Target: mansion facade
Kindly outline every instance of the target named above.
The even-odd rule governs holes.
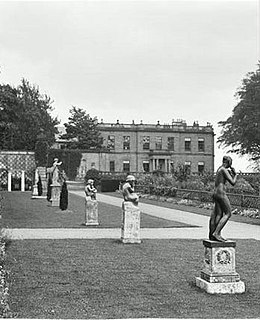
[[[156,170],[160,170],[164,172],[170,172],[180,164],[186,166],[190,171],[195,173],[205,171],[203,170],[214,172],[214,133],[213,128],[209,123],[205,126],[201,126],[195,122],[192,126],[188,126],[184,120],[172,121],[172,124],[145,124],[141,123],[123,124],[118,121],[115,123],[98,123],[98,129],[103,139],[103,148],[99,150],[90,150],[86,151],[82,150],[82,158],[79,170],[79,176],[84,176],[87,170],[94,167],[100,171],[107,172],[152,172]],[[54,147],[60,148],[66,141],[57,139]]]

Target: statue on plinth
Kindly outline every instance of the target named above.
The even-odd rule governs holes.
[[[51,182],[50,186],[51,188],[51,197],[50,201],[52,206],[59,206],[60,199],[61,185],[61,176],[59,168],[59,166],[63,163],[58,161],[58,158],[54,158],[54,161],[52,167],[50,168]]]
[[[94,181],[93,179],[89,179],[85,188],[85,225],[88,226],[99,225],[98,218],[98,203],[96,199],[97,190],[94,185]]]
[[[85,188],[85,191],[86,201],[89,200],[96,200],[96,196],[97,190],[94,185],[94,181],[93,179],[89,179],[87,182],[87,184]]]
[[[140,236],[140,210],[138,206],[139,196],[135,192],[134,188],[136,180],[133,175],[128,175],[125,182],[122,187],[122,193],[124,200],[122,204],[123,214],[122,224],[121,231],[121,238],[123,243],[141,243]]]
[[[58,167],[61,166],[62,162],[58,162],[58,158],[55,158],[52,166],[52,184],[56,184],[55,185],[59,183],[58,180],[59,182],[59,172],[60,172]]]
[[[139,197],[134,191],[134,188],[136,180],[134,176],[132,175],[128,175],[125,182],[122,187],[122,193],[124,200],[124,201],[128,202],[129,201],[133,203],[133,204],[137,206],[138,205]]]
[[[225,185],[227,181],[233,186],[235,185],[237,179],[237,175],[235,170],[232,166],[232,158],[228,156],[223,157],[222,165],[218,169],[216,173],[215,184],[215,188],[213,196],[214,204],[214,208],[211,215],[209,225],[209,240],[223,242],[227,241],[221,235],[221,231],[231,217],[231,207],[230,202],[225,191]]]

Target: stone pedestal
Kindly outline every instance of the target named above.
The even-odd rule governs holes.
[[[121,239],[123,243],[141,243],[140,236],[140,211],[139,207],[133,204],[132,202],[124,201],[122,204],[123,214],[123,218],[121,230]]]
[[[59,183],[53,183],[55,184],[51,184],[51,206],[58,207],[59,207],[60,202],[60,198],[61,186]]]
[[[99,225],[98,218],[98,204],[97,200],[87,199],[89,200],[85,200],[85,225],[88,226],[92,226]]]
[[[235,250],[236,242],[232,241],[220,242],[208,240],[204,240],[203,242],[205,253],[204,260],[204,264],[203,268],[201,272],[201,276],[196,278],[196,285],[204,290],[209,293],[214,294],[218,293],[227,294],[241,293],[245,292],[245,286],[244,282],[240,281],[240,277],[235,268]]]

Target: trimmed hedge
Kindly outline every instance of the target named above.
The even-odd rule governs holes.
[[[114,191],[119,190],[119,185],[120,187],[121,180],[103,180],[102,178],[101,183],[101,192],[116,192]]]

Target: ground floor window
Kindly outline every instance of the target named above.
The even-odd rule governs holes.
[[[110,161],[110,172],[114,172],[115,170],[115,161]]]
[[[199,173],[203,173],[205,169],[205,165],[204,162],[198,162],[198,171]]]
[[[189,161],[185,161],[185,168],[188,174],[190,174],[191,170],[191,162]]]
[[[149,161],[143,161],[143,171],[146,172],[150,172],[150,170]]]
[[[130,161],[123,161],[123,172],[130,172]]]

